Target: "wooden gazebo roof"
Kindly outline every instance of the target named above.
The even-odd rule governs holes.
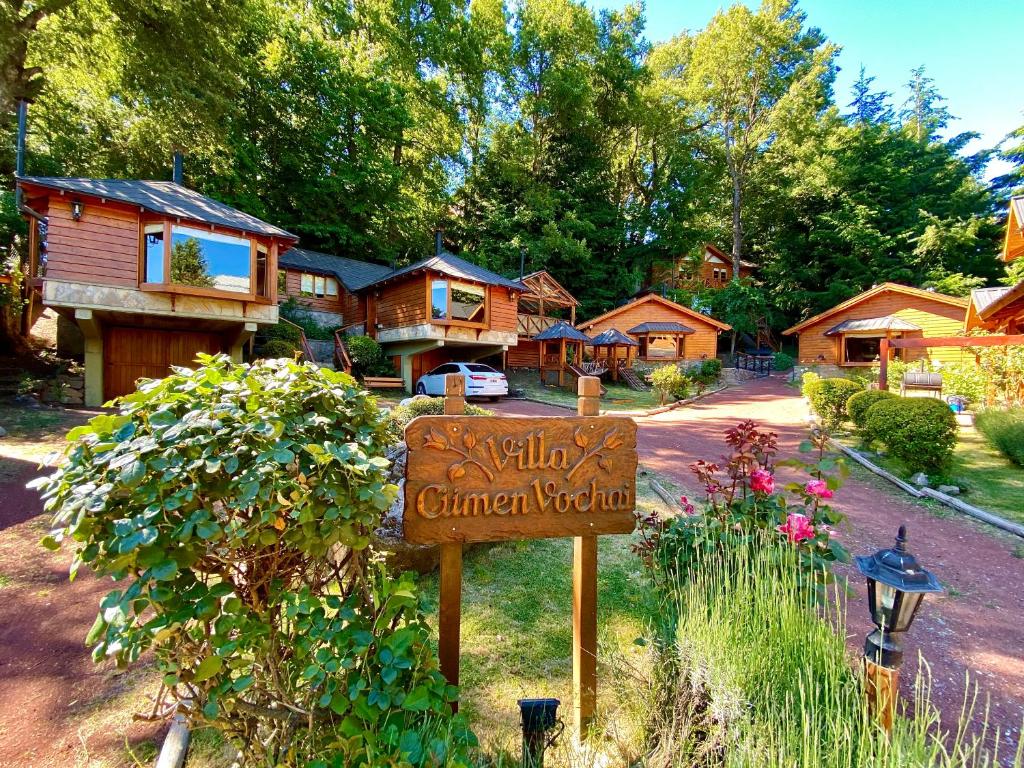
[[[590,342],[592,346],[639,346],[638,342],[616,329],[612,328],[605,331],[592,338]]]
[[[559,321],[533,338],[538,341],[550,341],[563,340],[574,342],[591,343],[591,339],[580,331],[564,321]]]
[[[571,308],[579,306],[579,301],[573,296],[545,270],[540,270],[524,276],[518,282],[523,292],[519,299],[521,306],[526,304],[528,309],[538,312],[541,306],[551,308],[558,307]]]

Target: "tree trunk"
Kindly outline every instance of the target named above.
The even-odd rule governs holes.
[[[740,273],[743,238],[741,215],[741,179],[734,162],[730,162],[729,166],[732,179],[732,222],[733,238],[732,249],[733,279],[739,279]],[[737,339],[737,333],[734,328],[731,335],[731,356],[735,359]]]

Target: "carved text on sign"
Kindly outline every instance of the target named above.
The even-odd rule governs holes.
[[[624,532],[632,531],[635,501],[636,427],[631,419],[616,417],[509,418],[441,416],[419,418],[410,424],[405,435],[409,450],[406,485],[405,537],[417,542],[479,541]]]

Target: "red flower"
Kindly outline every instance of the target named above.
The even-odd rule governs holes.
[[[680,502],[683,508],[684,514],[691,515],[695,514],[695,508],[694,506],[685,495],[680,497]]]
[[[774,478],[771,472],[763,469],[753,470],[750,476],[750,489],[756,492],[762,492],[766,494],[772,494],[774,491]]]
[[[785,534],[790,543],[796,543],[813,538],[815,534],[814,528],[811,524],[809,518],[805,515],[798,513],[790,513],[787,517],[785,525],[776,526],[778,531]]]

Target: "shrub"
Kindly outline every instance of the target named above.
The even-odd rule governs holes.
[[[816,393],[822,379],[815,371],[806,371],[802,374],[801,381],[801,391],[803,396],[809,401],[813,400],[814,394]]]
[[[274,340],[280,340],[288,342],[292,344],[293,348],[298,348],[301,343],[302,334],[301,329],[287,323],[279,323],[266,327],[261,334],[266,338],[268,342]]]
[[[353,363],[354,373],[361,375],[394,375],[394,370],[391,364],[385,357],[381,345],[373,338],[366,336],[347,336],[344,340]]]
[[[784,371],[792,369],[795,364],[795,359],[790,355],[780,351],[773,354],[773,369],[779,371]]]
[[[261,357],[265,359],[274,358],[293,358],[298,347],[287,340],[281,339],[271,339],[264,344],[262,348]]]
[[[659,392],[662,405],[670,398],[677,400],[685,399],[689,392],[689,380],[677,364],[668,364],[654,370],[651,376],[653,388]]]
[[[846,405],[851,396],[863,390],[859,383],[843,378],[820,379],[810,399],[812,406],[826,429],[833,430],[839,427],[846,420]]]
[[[973,362],[960,362],[943,365],[939,370],[943,378],[943,395],[959,395],[965,398],[969,403],[979,403],[984,402],[988,388],[988,380],[981,368]]]
[[[137,392],[119,399],[120,414],[103,414],[70,432],[64,461],[54,474],[37,482],[54,517],[48,548],[67,542],[75,549],[72,574],[83,564],[119,583],[101,602],[101,611],[87,638],[97,662],[110,656],[123,665],[152,650],[171,698],[166,715],[185,699],[192,703],[182,709],[195,726],[212,726],[229,736],[247,765],[422,765],[461,764],[474,736],[448,710],[454,691],[440,673],[413,576],[390,579],[369,549],[371,535],[398,492],[387,480],[389,431],[376,404],[349,375],[284,359],[235,366],[226,356],[201,355],[196,371],[181,369],[161,380],[144,382]]]
[[[280,307],[280,315],[301,328],[307,338],[316,340],[329,341],[333,340],[334,332],[339,326],[329,323],[322,323],[302,307],[294,297],[289,297]]]
[[[955,447],[957,438],[957,424],[954,414],[946,403],[938,399],[925,397],[911,398],[896,397],[875,403],[867,410],[863,434],[868,441],[880,440],[892,455],[912,470],[939,471],[947,465]]]
[[[718,381],[722,372],[722,361],[716,358],[709,358],[703,360],[689,368],[686,373],[687,378],[693,383],[698,393],[703,392]]]
[[[1015,408],[1008,410],[986,409],[977,414],[975,421],[977,428],[991,445],[1001,452],[1010,460],[1019,465],[1024,466],[1024,408]]]
[[[880,390],[864,390],[856,393],[849,397],[846,404],[847,415],[858,429],[864,428],[866,412],[872,405],[883,400],[896,398],[897,396],[890,391]]]
[[[413,399],[406,405],[400,405],[391,409],[390,414],[391,422],[400,433],[415,418],[422,415],[444,415],[444,398],[440,397],[430,398],[418,397]],[[495,414],[491,411],[467,402],[464,408],[464,415],[475,416],[491,416]]]

